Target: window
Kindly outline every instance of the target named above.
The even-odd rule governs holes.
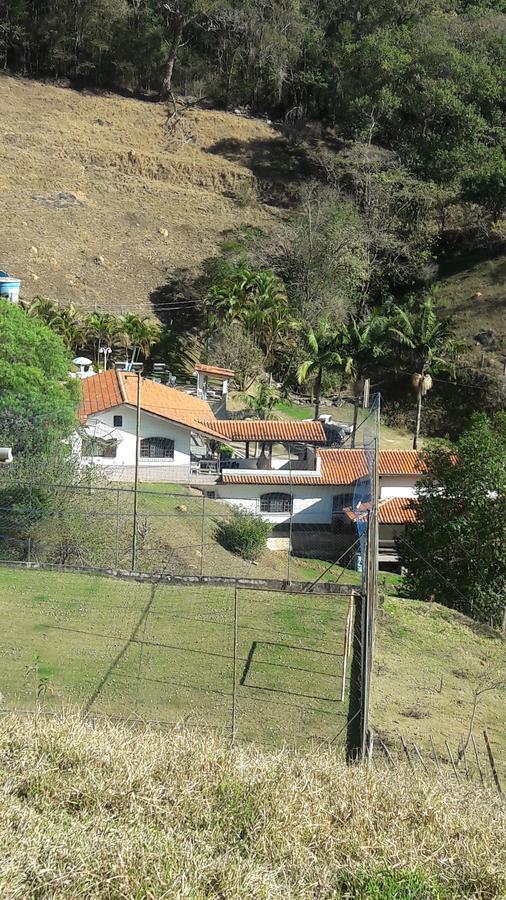
[[[287,513],[291,512],[291,497],[287,494],[275,492],[272,492],[261,495],[260,500],[260,511],[270,513]]]
[[[206,493],[206,497],[209,499],[216,499],[216,492],[211,490],[207,490]]]
[[[113,418],[113,423],[114,427],[122,427],[123,423],[123,419],[122,415],[114,415]]]
[[[170,459],[174,459],[174,442],[173,440],[161,437],[151,437],[140,440],[140,454],[141,458],[161,459],[161,458]]]
[[[117,450],[117,442],[114,440],[108,440],[90,435],[84,435],[82,443],[82,457],[89,457],[115,458]]]
[[[334,516],[342,512],[345,508],[352,507],[354,494],[352,491],[347,493],[339,494],[333,496],[332,512]]]

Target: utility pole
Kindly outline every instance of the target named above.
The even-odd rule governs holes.
[[[290,586],[291,580],[291,564],[292,544],[293,522],[293,504],[294,500],[293,495],[293,482],[291,458],[291,446],[289,442],[288,447],[289,473],[290,499],[289,530],[287,565],[287,581]]]
[[[137,523],[138,491],[138,477],[140,450],[141,411],[141,391],[142,377],[141,379],[142,366],[136,370],[137,380],[137,393],[136,416],[136,440],[135,463],[134,486],[133,515],[132,549],[131,566],[131,571],[134,572],[136,567],[137,545]]]
[[[376,617],[378,580],[377,578],[379,549],[378,545],[379,475],[380,424],[380,399],[378,394],[373,410],[374,416],[374,442],[371,465],[371,500],[368,515],[366,585],[365,600],[365,619],[363,653],[363,666],[362,673],[363,685],[362,696],[363,700],[362,717],[361,756],[364,761],[367,757],[371,737],[369,727],[369,712],[374,644],[375,621]]]

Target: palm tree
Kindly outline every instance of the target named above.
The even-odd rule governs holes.
[[[160,339],[162,330],[160,325],[152,321],[147,317],[141,317],[133,313],[129,313],[122,319],[122,332],[124,336],[124,344],[128,361],[128,350],[132,347],[132,362],[136,359],[140,352],[146,360],[149,357],[151,349]]]
[[[306,337],[306,357],[297,369],[297,377],[299,384],[306,382],[311,375],[315,375],[314,390],[314,397],[315,407],[314,420],[318,419],[320,408],[322,382],[325,372],[334,372],[341,371],[344,375],[351,376],[354,371],[353,359],[346,348],[346,335],[344,330],[339,331],[326,319],[321,319],[315,329],[309,327]]]
[[[352,317],[349,324],[343,326],[340,331],[342,347],[346,349],[346,355],[352,358],[353,362],[355,404],[352,437],[352,448],[355,444],[360,398],[364,391],[367,374],[375,360],[383,358],[387,352],[383,338],[387,322],[386,316],[376,309],[365,322]]]
[[[245,399],[247,405],[257,416],[260,420],[270,420],[276,418],[274,410],[279,398],[277,394],[269,384],[262,382],[257,388],[255,396],[246,395]]]
[[[22,302],[22,305],[29,316],[39,318],[47,324],[50,324],[58,314],[58,307],[54,301],[39,295],[29,302]]]
[[[99,364],[101,348],[109,346],[113,348],[119,344],[121,337],[122,321],[115,316],[109,313],[103,313],[95,312],[87,315],[84,322],[87,339],[92,341],[95,362]]]
[[[72,303],[65,306],[56,308],[56,313],[50,320],[48,324],[62,339],[65,345],[73,352],[75,352],[82,348],[86,340],[85,329],[76,309]]]
[[[455,340],[453,328],[449,319],[439,319],[434,308],[434,295],[428,292],[420,302],[416,297],[411,297],[406,306],[392,305],[389,309],[390,318],[386,332],[393,342],[399,344],[407,353],[408,360],[412,367],[412,384],[417,398],[416,419],[413,443],[413,449],[417,450],[420,429],[423,398],[432,387],[432,374],[441,370],[454,372],[454,365],[457,354],[465,347],[462,343]]]

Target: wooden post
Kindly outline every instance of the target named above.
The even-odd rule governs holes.
[[[204,573],[204,559],[205,537],[205,495],[203,492],[202,497],[202,508],[201,531],[201,546],[200,569],[200,577],[202,580]]]
[[[445,745],[447,749],[449,756],[453,769],[457,782],[461,782],[460,781],[458,773],[450,746],[447,740],[445,740]]]
[[[492,751],[488,734],[486,728],[483,732],[487,751],[488,756],[493,776],[498,792],[502,795],[502,790],[499,779]]]
[[[344,702],[346,683],[347,661],[350,648],[351,622],[354,602],[352,593],[349,600],[348,608],[345,626],[344,641],[343,663],[342,668],[342,677],[341,694],[340,698],[341,702]]]
[[[481,766],[479,754],[474,734],[471,734],[471,740],[473,745],[475,756],[477,767],[479,772],[480,778],[482,785],[484,782],[484,777],[483,772]]]

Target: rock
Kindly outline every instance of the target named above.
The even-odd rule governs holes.
[[[188,512],[188,509],[186,505],[178,505],[177,507],[176,505],[176,510],[182,512]]]
[[[497,344],[499,337],[498,333],[492,329],[487,329],[474,336],[474,340],[482,346],[487,347],[491,347]]]
[[[105,260],[103,256],[101,255],[99,255],[94,258],[94,262],[98,265],[102,265],[102,267],[105,263]]]
[[[51,257],[49,261],[51,266],[56,267],[58,266],[58,261],[55,257]]]
[[[38,276],[37,275],[32,273],[32,275],[31,276],[34,281],[37,281],[38,280]]]
[[[100,126],[104,126],[111,125],[111,122],[107,120],[101,118],[97,118],[94,123]]]
[[[136,152],[134,149],[130,149],[128,152],[128,157],[130,161],[132,161],[136,159]]]
[[[159,234],[163,236],[164,237],[168,237],[169,235],[169,233],[167,229],[162,227],[160,228],[159,229]]]
[[[478,291],[473,294],[473,299],[479,299],[482,297],[482,293],[479,291]]]
[[[38,248],[35,246],[31,246],[30,249],[30,254],[36,256],[38,253]]]

